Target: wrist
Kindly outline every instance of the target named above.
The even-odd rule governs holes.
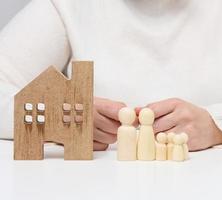
[[[214,144],[212,145],[218,145],[222,144],[222,130],[220,129],[215,125],[215,128],[213,136],[214,136]]]

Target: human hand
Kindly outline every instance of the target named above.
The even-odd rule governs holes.
[[[149,104],[146,106],[154,111],[155,117],[155,121],[153,126],[155,134],[161,132],[167,132],[165,133],[173,132],[178,133],[182,132],[186,132],[189,137],[188,146],[190,151],[202,150],[213,146],[222,143],[222,131],[217,127],[210,114],[205,110],[188,102],[175,98],[165,100]],[[142,108],[136,108],[137,114]]]
[[[118,117],[118,113],[121,108],[126,106],[125,104],[120,102],[108,100],[108,99],[99,98],[95,97],[94,100],[94,138],[94,150],[96,151],[100,151],[105,150],[108,148],[109,144],[112,144],[116,142],[117,138],[117,129],[119,128],[120,124]]]

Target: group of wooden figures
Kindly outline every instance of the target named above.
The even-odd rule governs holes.
[[[136,118],[136,114],[134,110],[127,107],[123,107],[119,112],[119,119],[122,125],[119,127],[117,135],[118,141],[117,146],[118,144],[117,156],[118,160],[122,161],[139,160],[149,161],[156,160],[162,161],[167,160],[180,161],[184,161],[188,159],[188,148],[187,144],[188,140],[188,137],[186,133],[174,134],[176,133],[159,133],[155,136],[153,129],[154,118],[155,120],[154,114],[152,110],[148,108],[144,108],[140,111],[139,116],[139,121],[140,125],[139,130],[139,134],[133,124]]]

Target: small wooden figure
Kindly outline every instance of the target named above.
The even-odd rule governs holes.
[[[189,153],[188,144],[187,146],[188,139],[189,139],[187,134],[183,132],[183,133],[180,134],[183,136],[184,140],[183,148],[184,152],[184,156],[185,160],[189,159]]]
[[[175,135],[175,133],[171,132],[167,134],[167,160],[172,160],[173,147],[174,147],[173,139]]]
[[[158,135],[157,133],[156,140],[157,140],[156,145],[156,160],[160,161],[164,161],[167,160],[167,144],[166,146],[167,140],[167,135],[164,133],[159,133]]]
[[[126,107],[123,108],[119,110],[119,119],[122,125],[118,128],[117,137],[117,159],[121,161],[127,161],[136,160],[137,141],[136,128],[133,126],[131,125],[134,123],[136,116],[136,114],[134,110],[130,108]]]
[[[176,134],[173,139],[174,144],[173,153],[172,160],[175,161],[184,161],[185,159],[184,154],[184,150],[183,146],[185,142],[185,141],[184,137],[180,134]]]
[[[144,108],[140,111],[139,116],[139,121],[141,125],[140,128],[138,139],[138,145],[137,156],[138,160],[155,160],[155,138],[153,128],[152,126],[154,122],[154,114],[152,110],[148,108]]]
[[[73,62],[71,79],[66,78],[61,72],[57,71],[54,67],[50,67],[30,83],[15,96],[14,119],[14,160],[40,160],[44,158],[44,149],[43,147],[45,142],[53,142],[65,145],[64,146],[64,160],[88,160],[93,159],[93,62]]]

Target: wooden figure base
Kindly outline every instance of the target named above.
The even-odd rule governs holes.
[[[72,76],[71,80],[67,79],[64,75],[53,67],[49,67],[46,71],[41,74],[23,89],[15,96],[14,115],[14,160],[40,160],[44,158],[44,142],[53,142],[65,145],[64,146],[64,160],[89,160],[93,159],[93,62],[73,62]]]

